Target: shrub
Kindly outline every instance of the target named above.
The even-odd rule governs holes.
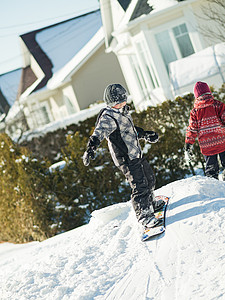
[[[31,154],[24,148],[22,148],[12,142],[12,140],[5,134],[0,134],[0,213],[0,240],[16,242],[24,242],[36,240],[42,240],[51,235],[51,228],[50,226],[53,212],[52,197],[51,193],[50,193],[48,176],[46,176],[48,168],[46,162],[41,163],[32,158]]]
[[[67,145],[63,151],[63,158],[66,162],[66,166],[62,171],[56,170],[54,173],[54,192],[57,198],[58,203],[57,214],[57,218],[59,226],[58,229],[60,232],[65,231],[84,224],[88,222],[91,212],[94,210],[116,203],[129,200],[129,188],[113,163],[107,149],[106,143],[102,143],[96,154],[96,159],[92,162],[88,168],[83,165],[82,156],[86,149],[87,137],[83,137],[80,132],[76,132],[73,136],[69,135],[67,138]]]
[[[190,111],[193,105],[194,98],[192,94],[190,94],[183,97],[177,97],[174,101],[168,100],[155,107],[150,107],[145,111],[138,113],[133,113],[133,118],[135,123],[146,130],[151,130],[156,131],[159,135],[159,142],[148,147],[146,155],[153,169],[156,176],[156,188],[160,187],[170,182],[183,178],[190,173],[190,168],[186,164],[184,158],[184,150],[185,130],[189,119]]]

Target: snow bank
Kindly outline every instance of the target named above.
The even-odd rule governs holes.
[[[171,197],[167,213],[166,232],[162,235],[144,243],[140,241],[141,229],[138,224],[130,201],[112,206],[93,212],[91,220],[89,224],[54,237],[43,242],[19,245],[0,244],[0,300],[40,299],[77,300],[126,300],[149,299],[172,300],[176,299],[189,300],[209,299],[225,299],[225,287],[224,283],[225,273],[225,183],[217,180],[198,176],[174,182],[156,190],[156,195],[163,194]]]
[[[221,73],[224,82],[225,76],[225,43],[221,43],[214,46],[210,47],[198,52],[191,55],[185,58],[169,63],[170,73],[170,77],[173,87],[175,91],[184,86],[191,84],[209,77],[213,75]],[[204,78],[202,77],[204,73]]]

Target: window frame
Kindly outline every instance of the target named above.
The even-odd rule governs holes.
[[[37,127],[46,125],[52,122],[52,117],[49,106],[48,102],[47,101],[35,102],[30,103],[29,108],[31,119],[34,126]],[[47,114],[48,120],[48,122],[44,122],[46,121],[46,119],[42,111],[43,107],[44,108]],[[41,116],[39,119],[38,116]]]
[[[140,38],[142,39],[137,39],[135,42],[135,44],[137,55],[138,60],[142,69],[142,72],[146,79],[145,79],[147,83],[148,83],[147,88],[151,90],[155,89],[159,87],[159,79],[157,78],[156,71],[153,64],[152,63],[148,50],[148,48],[146,44],[144,39]],[[144,60],[143,58],[144,56]]]
[[[178,18],[178,19],[171,21],[173,22],[168,22],[156,28],[154,28],[151,30],[153,34],[155,41],[156,44],[163,61],[165,68],[167,69],[166,65],[163,58],[161,51],[156,38],[156,35],[165,31],[168,31],[171,43],[173,47],[177,60],[182,59],[183,57],[174,33],[173,30],[174,28],[184,24],[186,25],[188,36],[189,34],[190,41],[194,51],[193,54],[197,52],[197,50],[194,43],[193,42],[192,37],[192,33],[189,29],[188,22],[186,19],[182,18]]]
[[[136,53],[132,54],[129,54],[128,56],[131,67],[132,70],[135,77],[137,81],[138,87],[139,85],[139,90],[143,99],[144,99],[147,97],[148,91],[145,79],[138,60]]]

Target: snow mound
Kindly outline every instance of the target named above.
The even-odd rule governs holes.
[[[126,203],[121,203],[93,212],[90,223],[86,225],[57,236],[40,243],[33,243],[22,245],[0,244],[0,300],[38,299],[79,300],[123,300],[152,299],[169,300],[180,299],[184,300],[215,299],[225,299],[225,287],[224,283],[225,273],[225,182],[200,176],[196,176],[171,183],[157,190],[156,195],[164,194],[170,197],[167,213],[165,233],[146,242],[141,242],[141,229],[138,224],[130,201]]]
[[[208,199],[212,199],[223,196],[225,197],[225,182],[222,182],[212,178],[201,176],[195,176],[189,178],[177,181],[177,185],[174,183],[169,184],[161,188],[156,191],[156,194],[162,193],[166,193],[170,195],[166,195],[174,198],[172,199],[178,199],[182,196],[184,195],[193,197],[195,195],[199,195],[199,198]]]
[[[90,221],[91,224],[104,225],[116,218],[126,218],[128,213],[131,211],[131,204],[130,202],[126,202],[126,203],[115,204],[105,208],[92,212],[92,217]]]

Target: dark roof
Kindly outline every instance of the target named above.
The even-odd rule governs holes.
[[[22,35],[21,37],[26,45],[30,52],[36,60],[44,73],[45,73],[45,76],[35,89],[36,90],[37,90],[43,87],[52,76],[52,68],[53,66],[51,61],[45,53],[41,48],[37,42],[35,37],[36,37],[37,32],[39,32],[39,30]],[[27,83],[31,79],[24,77],[23,78]],[[29,74],[25,72],[25,76]]]
[[[100,28],[102,25],[100,9],[98,10],[57,23],[31,32],[21,35],[21,37],[28,49],[42,69],[45,75],[43,79],[35,89],[34,91],[38,90],[46,86],[48,80],[77,54],[81,50]],[[23,79],[27,82],[29,82],[31,78],[27,78],[29,72],[25,72]],[[22,87],[21,91],[23,91]]]
[[[146,15],[150,13],[153,9],[150,5],[149,7],[148,0],[139,0],[137,3],[137,4],[130,19],[131,20],[133,20],[139,17],[144,14],[146,14]]]
[[[6,115],[10,107],[9,104],[6,99],[2,93],[1,89],[0,91],[0,113],[3,114],[1,113],[6,113]]]
[[[126,11],[131,1],[132,0],[118,0],[119,3],[124,10],[125,11]]]

